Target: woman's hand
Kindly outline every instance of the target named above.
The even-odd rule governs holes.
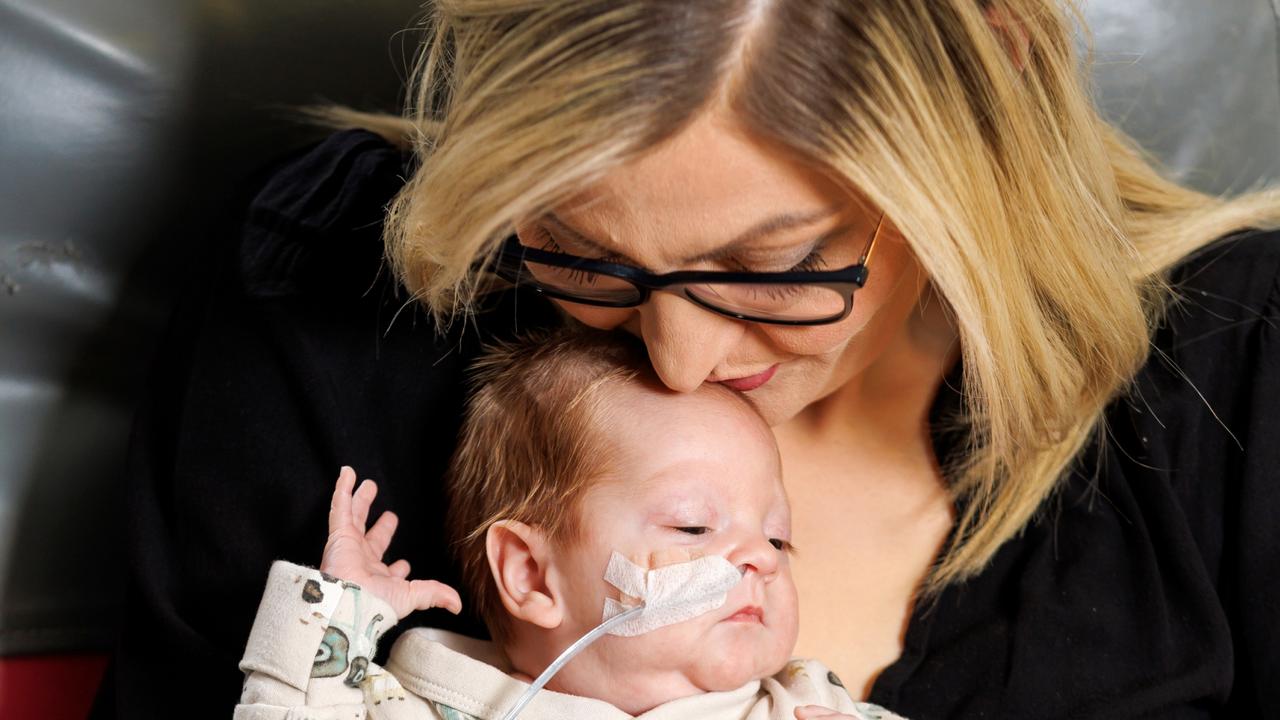
[[[454,589],[438,581],[426,580],[407,580],[411,566],[403,558],[388,565],[381,560],[396,530],[398,519],[392,512],[384,512],[366,532],[369,509],[378,491],[373,480],[365,480],[355,490],[356,473],[351,467],[343,466],[338,477],[329,514],[329,533],[320,566],[322,572],[355,584],[388,602],[400,620],[415,610],[442,607],[456,614],[461,610],[461,598]]]

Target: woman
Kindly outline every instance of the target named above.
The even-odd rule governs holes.
[[[227,701],[209,712],[223,715],[235,700],[235,665],[269,561],[309,556],[333,467],[349,463],[377,478],[408,534],[392,553],[415,560],[416,576],[454,580],[440,546],[438,475],[452,449],[464,367],[481,341],[565,316],[640,336],[661,379],[676,391],[720,381],[742,390],[775,426],[794,509],[802,625],[798,654],[826,658],[853,693],[912,717],[1244,717],[1280,714],[1280,626],[1272,610],[1280,552],[1276,468],[1280,235],[1253,230],[1280,222],[1280,196],[1273,192],[1223,202],[1165,182],[1090,105],[1073,47],[1069,12],[1054,0],[740,0],[548,3],[451,0],[433,5],[409,121],[355,117],[381,133],[345,132],[286,164],[256,196],[234,249],[235,265],[172,339],[155,399],[142,415],[134,457],[136,600],[116,672],[121,714],[138,718],[163,709],[174,662]],[[653,277],[688,270],[739,275]],[[497,291],[498,276],[521,289]]]

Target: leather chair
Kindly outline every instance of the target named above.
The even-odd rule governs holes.
[[[202,257],[202,239],[227,206],[236,180],[267,160],[324,134],[297,121],[292,106],[333,100],[368,109],[395,109],[399,106],[400,81],[417,42],[414,33],[396,34],[419,14],[419,0],[115,0],[0,0],[0,718],[84,718],[114,639],[123,595],[124,533],[123,467],[133,408],[146,380],[148,363],[188,268]]]
[[[248,0],[123,0],[107,4],[62,0],[0,0],[0,412],[0,715],[7,718],[83,718],[115,631],[122,590],[122,470],[132,408],[146,378],[147,360],[204,234],[238,180],[252,168],[317,135],[292,119],[288,107],[330,99],[369,109],[396,109],[400,82],[418,36],[398,33],[418,13],[418,0],[252,2]],[[1090,0],[1085,9],[1096,39],[1096,94],[1105,111],[1167,163],[1172,175],[1213,192],[1235,192],[1280,179],[1280,7],[1275,0]]]

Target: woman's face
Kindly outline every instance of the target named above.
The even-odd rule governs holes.
[[[569,203],[540,218],[521,224],[517,230],[523,244],[589,257],[603,258],[661,273],[682,269],[773,271],[841,268],[858,262],[880,216],[817,171],[767,143],[754,141],[724,116],[706,113],[678,136],[631,163],[621,166]],[[642,338],[658,377],[673,390],[690,391],[705,382],[724,382],[743,391],[771,425],[781,424],[847,383],[875,361],[900,335],[923,287],[923,276],[903,241],[886,221],[869,264],[867,285],[855,293],[852,314],[838,323],[808,328],[755,324],[717,315],[669,293],[654,293],[644,306],[612,310],[560,301],[563,310],[587,325],[604,329],[621,328]]]

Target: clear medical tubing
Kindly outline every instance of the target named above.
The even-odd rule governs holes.
[[[643,603],[605,621],[576,641],[564,651],[548,666],[519,698],[510,710],[503,716],[503,720],[514,720],[530,701],[565,664],[593,642],[607,633],[613,628],[639,614],[646,607]]]

